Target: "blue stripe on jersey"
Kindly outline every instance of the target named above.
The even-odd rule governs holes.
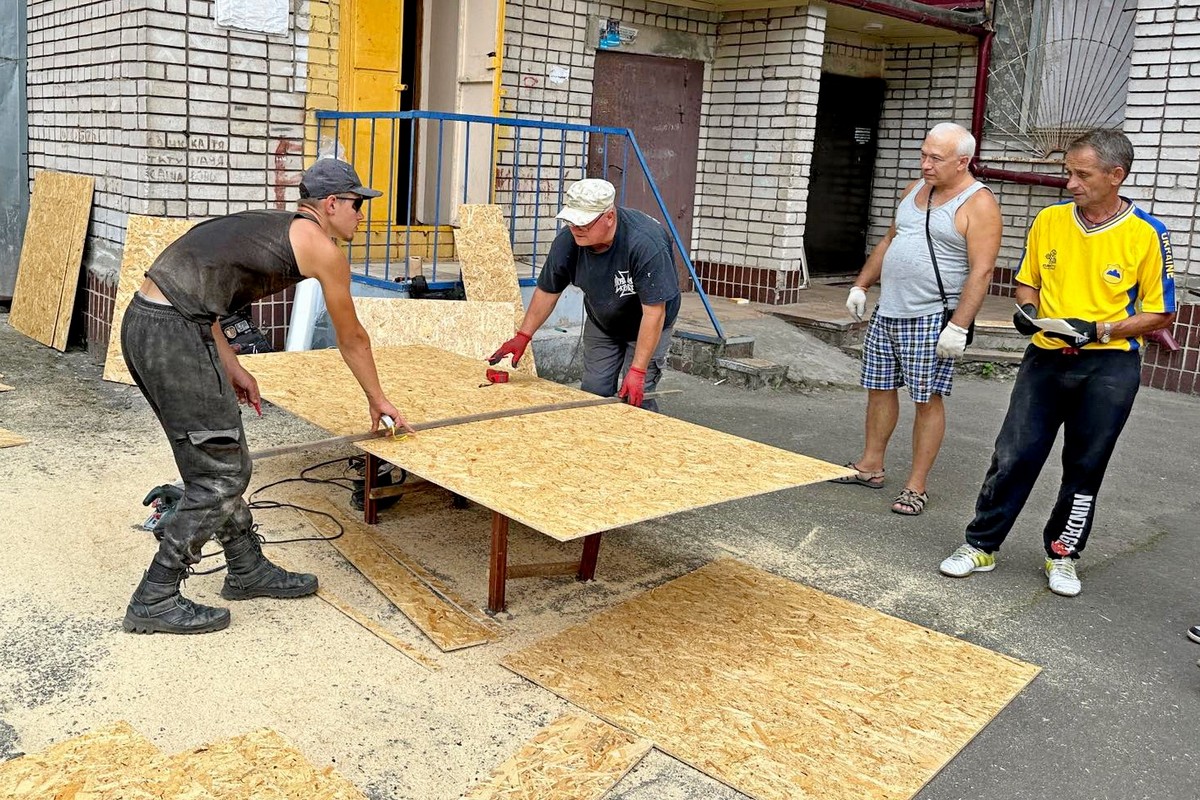
[[[1134,206],[1134,214],[1140,219],[1150,225],[1157,235],[1162,263],[1162,285],[1165,313],[1174,313],[1176,309],[1175,287],[1173,277],[1173,255],[1171,250],[1168,230],[1164,224],[1153,216]]]

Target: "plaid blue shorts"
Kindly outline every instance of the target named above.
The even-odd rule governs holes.
[[[948,398],[951,394],[954,366],[953,360],[937,358],[936,346],[941,330],[942,313],[914,318],[892,318],[874,314],[869,323],[863,349],[863,363],[860,383],[866,389],[891,390],[906,385],[913,402],[926,404],[934,393]]]

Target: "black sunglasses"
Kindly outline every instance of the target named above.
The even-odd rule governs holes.
[[[351,196],[341,196],[335,195],[335,199],[352,201],[352,206],[355,211],[360,211],[366,199],[366,198],[357,195]]]

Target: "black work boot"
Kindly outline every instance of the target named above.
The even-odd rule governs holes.
[[[127,632],[147,634],[154,633],[195,634],[213,632],[225,629],[230,624],[230,613],[227,609],[207,606],[193,602],[180,594],[179,587],[184,573],[180,572],[178,577],[163,583],[152,582],[147,572],[132,596],[123,621],[123,627]]]
[[[263,555],[258,536],[250,531],[242,535],[223,543],[227,567],[227,573],[221,593],[226,600],[242,600],[258,597],[293,598],[311,595],[317,591],[319,579],[313,574],[289,572],[274,564]]]

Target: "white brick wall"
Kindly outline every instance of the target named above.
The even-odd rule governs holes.
[[[816,108],[824,43],[825,11],[821,5],[726,13],[718,26],[715,58],[706,87],[701,134],[693,259],[724,264],[787,270],[800,269]]]
[[[1139,0],[1124,130],[1135,146],[1135,160],[1130,181],[1125,192],[1170,229],[1179,284],[1196,286],[1200,268],[1200,232],[1198,187],[1200,183],[1200,5],[1200,0]]]
[[[91,266],[108,274],[115,269],[128,213],[201,218],[249,208],[282,205],[295,200],[304,122],[304,95],[295,91],[296,75],[303,75],[304,48],[295,47],[292,36],[278,37],[220,29],[212,21],[212,0],[160,0],[132,3],[126,0],[28,0],[30,172],[45,169],[85,173],[97,178],[89,250]],[[301,22],[306,21],[307,0],[299,0]]]

